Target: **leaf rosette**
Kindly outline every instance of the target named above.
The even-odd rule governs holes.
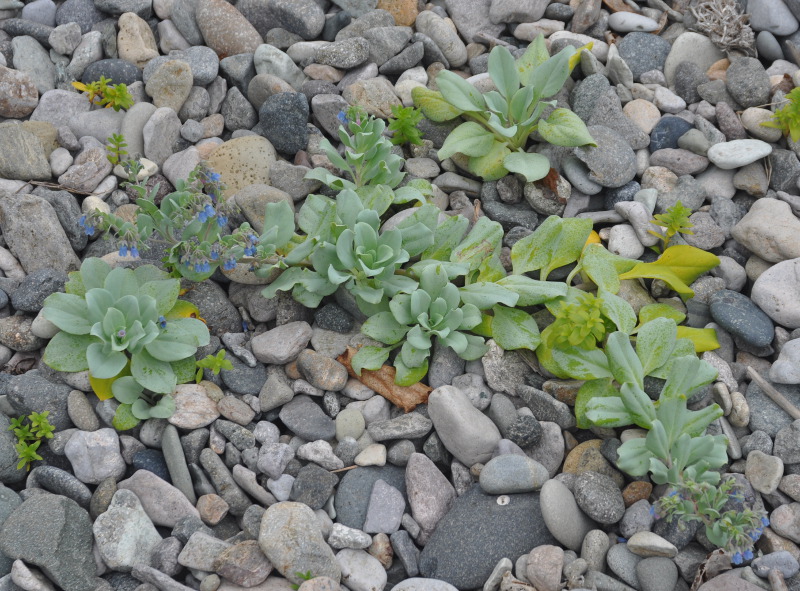
[[[47,345],[44,356],[45,363],[56,370],[70,372],[88,370],[93,380],[111,380],[111,392],[119,401],[128,406],[137,419],[170,416],[174,410],[172,398],[164,395],[155,403],[144,390],[157,394],[170,394],[177,384],[192,378],[195,363],[194,355],[198,347],[209,343],[208,329],[202,321],[188,317],[177,317],[172,311],[177,308],[180,283],[152,265],[145,265],[135,269],[113,268],[99,259],[90,258],[83,262],[79,272],[71,274],[65,293],[53,293],[45,301],[43,316],[61,330]]]

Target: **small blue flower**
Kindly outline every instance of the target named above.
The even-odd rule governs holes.
[[[653,517],[655,517],[656,514],[655,507],[651,505],[649,508],[649,514]]]
[[[221,175],[218,173],[214,172],[210,172],[208,175],[209,180],[213,182],[217,182],[221,180]]]
[[[737,565],[742,564],[743,560],[743,556],[742,556],[741,552],[737,552],[732,556],[731,561],[732,563]]]
[[[131,256],[135,258],[139,258],[139,252],[137,247],[136,246],[132,246],[130,250],[130,252]]]
[[[207,222],[208,217],[207,213],[204,211],[200,211],[197,216],[198,220],[203,223]]]
[[[86,235],[91,236],[93,236],[95,232],[95,228],[92,226],[87,226],[85,229],[85,231]]]
[[[256,251],[255,247],[251,246],[249,246],[244,249],[244,254],[248,256],[255,256],[256,252]]]
[[[197,273],[201,273],[202,271],[202,267],[200,263],[195,263],[194,267],[194,271]]]
[[[343,125],[347,125],[348,121],[346,114],[344,111],[340,111],[337,116],[337,118]]]
[[[86,227],[86,221],[87,217],[86,215],[82,215],[79,220],[79,223],[81,227]]]
[[[158,321],[160,328],[165,329],[167,324],[167,322],[164,316],[162,315],[163,316],[159,316]]]
[[[763,527],[765,527],[769,526],[770,523],[768,518],[764,516],[764,517],[761,518],[761,523]]]
[[[205,273],[210,271],[211,269],[210,264],[208,261],[204,261],[204,262],[202,265],[202,271]]]
[[[669,497],[673,497],[679,495],[679,492],[674,490],[668,494]]]
[[[256,244],[260,241],[259,237],[252,234],[249,234],[247,238],[248,241],[254,244]]]
[[[750,560],[753,558],[753,554],[752,550],[748,549],[743,554],[743,558],[746,560]]]
[[[228,220],[227,216],[221,215],[217,217],[217,223],[219,227],[224,227]]]
[[[204,211],[209,218],[215,216],[216,212],[212,205],[208,204],[204,206]]]
[[[128,253],[128,248],[126,244],[121,245],[119,251],[119,256],[122,257],[126,257]]]
[[[117,337],[121,339],[125,337],[126,335],[126,330],[124,329],[120,329],[117,333]]]
[[[236,266],[236,262],[234,258],[230,258],[225,261],[224,266],[223,265],[224,270],[229,271],[233,270]]]
[[[216,261],[217,260],[219,259],[219,255],[218,251],[214,250],[212,250],[210,255],[212,260]]]

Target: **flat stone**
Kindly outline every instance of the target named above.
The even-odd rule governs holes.
[[[741,139],[713,145],[708,151],[708,159],[719,168],[724,169],[728,169],[739,168],[756,161],[769,155],[773,149],[771,145],[760,140],[750,139]]]

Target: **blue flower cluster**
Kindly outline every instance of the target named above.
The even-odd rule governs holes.
[[[247,256],[256,256],[256,249],[255,244],[259,243],[259,238],[253,234],[249,234],[246,239],[247,244],[244,249],[244,254]]]
[[[85,231],[86,235],[91,236],[95,235],[95,228],[91,223],[87,224],[87,215],[82,215],[79,220],[79,224]]]
[[[119,250],[119,256],[122,257],[128,256],[129,252],[131,257],[135,258],[139,258],[139,253],[138,248],[134,245],[129,248],[126,242],[123,242]]]

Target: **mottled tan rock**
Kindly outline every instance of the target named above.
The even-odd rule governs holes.
[[[543,545],[535,548],[528,554],[527,563],[525,571],[526,577],[538,591],[559,591],[560,587],[561,573],[564,560],[564,551],[561,547],[552,545]]]
[[[196,507],[200,514],[200,518],[208,525],[216,525],[228,514],[229,506],[227,502],[221,497],[215,494],[207,494],[200,497],[197,501]]]
[[[27,73],[0,65],[0,117],[11,118],[22,118],[31,114],[38,104],[39,94],[35,84]]]
[[[412,26],[416,18],[419,13],[418,8],[418,4],[416,0],[378,0],[376,8],[386,10],[394,17],[396,26]]]
[[[146,21],[141,18],[134,13],[129,12],[121,15],[118,22],[119,30],[117,37],[117,43],[119,58],[134,63],[139,69],[143,69],[147,62],[160,54],[152,31]]]
[[[235,7],[224,0],[198,0],[195,14],[198,27],[203,36],[206,45],[215,51],[221,59],[231,56],[246,53],[253,53],[263,41],[257,30]]]
[[[254,184],[244,188],[236,193],[233,198],[250,224],[256,231],[259,235],[263,232],[266,207],[268,203],[277,203],[284,200],[294,212],[294,201],[289,194],[281,190],[266,184]]]
[[[186,100],[192,88],[193,77],[190,65],[182,60],[169,60],[158,67],[148,80],[145,89],[146,93],[153,98],[153,103],[157,108],[170,107],[177,113]]]
[[[343,92],[342,96],[350,105],[357,105],[363,108],[371,115],[385,119],[391,116],[391,107],[395,105],[402,106],[401,101],[394,92],[391,82],[383,78],[374,78],[366,80],[360,80],[346,87]]]
[[[269,184],[269,173],[271,165],[276,161],[277,154],[271,143],[265,138],[253,135],[230,140],[218,146],[207,159],[208,166],[221,175],[221,180],[227,186],[222,196],[227,199],[243,188],[253,184]]]
[[[176,407],[175,413],[167,420],[178,428],[187,429],[195,429],[209,425],[220,416],[215,401],[208,397],[206,390],[202,385],[192,384],[181,384],[175,387],[174,396]]]

